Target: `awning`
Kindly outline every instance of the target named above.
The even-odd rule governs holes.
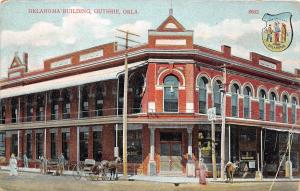
[[[41,82],[23,86],[19,86],[11,88],[0,90],[0,99],[17,96],[46,91],[65,88],[75,86],[86,84],[94,82],[115,79],[117,79],[118,75],[122,74],[124,71],[124,65],[120,66],[86,73],[55,79]],[[142,62],[137,62],[128,64],[128,69],[130,70],[144,65],[148,63],[145,61],[140,61]]]
[[[288,128],[281,128],[275,127],[277,128],[271,127],[263,127],[264,129],[276,131],[283,132],[288,132],[300,134],[300,129],[298,129],[292,128],[294,129]]]

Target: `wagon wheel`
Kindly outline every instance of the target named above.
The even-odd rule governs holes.
[[[111,179],[109,178],[108,173],[108,169],[106,168],[104,168],[102,172],[102,176],[101,177],[103,181],[107,181]]]
[[[84,175],[82,166],[81,165],[77,165],[77,163],[72,170],[73,170],[72,175],[75,180],[80,180],[83,175]]]

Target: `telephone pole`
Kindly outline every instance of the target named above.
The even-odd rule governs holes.
[[[125,34],[125,38],[123,37],[115,36],[118,38],[125,40],[125,54],[124,69],[125,67],[124,76],[124,89],[123,108],[123,175],[126,180],[127,178],[127,110],[128,90],[128,55],[129,41],[132,42],[139,43],[135,41],[130,39],[129,40],[129,35],[131,35],[139,37],[139,35],[129,32],[128,30],[126,31],[118,29],[116,30],[124,34]]]
[[[221,111],[222,120],[221,131],[221,167],[220,171],[221,169],[220,175],[221,173],[221,179],[224,180],[225,160],[225,129],[226,111],[226,90],[227,80],[226,82],[227,74],[226,66],[224,63],[223,68],[223,85],[222,89],[220,89],[222,97],[221,95],[221,99],[222,103],[221,106],[222,110]]]

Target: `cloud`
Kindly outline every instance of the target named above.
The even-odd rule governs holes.
[[[254,19],[247,21],[249,22],[244,22],[240,19],[226,19],[221,22],[214,25],[210,25],[206,23],[198,23],[195,28],[195,38],[207,39],[218,38],[227,38],[233,40],[237,40],[241,37],[246,34],[262,32],[261,31],[265,24],[259,19]]]
[[[130,23],[124,24],[118,27],[118,29],[121,29],[126,31],[127,29],[130,32],[140,35],[142,37],[146,37],[148,34],[148,30],[151,29],[152,25],[152,23],[148,21],[143,20],[139,20],[133,23]]]
[[[19,31],[6,30],[2,31],[1,35],[2,43],[2,48],[10,46],[23,46],[27,45],[36,47],[45,46],[53,46],[61,43],[66,44],[74,44],[79,41],[86,37],[89,37],[97,39],[104,38],[111,32],[109,28],[111,21],[107,19],[104,19],[95,14],[68,14],[62,18],[62,23],[60,26],[53,24],[55,23],[41,21],[34,24],[27,30]],[[70,7],[73,8],[79,8],[77,7]]]

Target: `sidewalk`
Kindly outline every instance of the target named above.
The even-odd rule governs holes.
[[[199,184],[199,178],[197,177],[189,177],[179,176],[175,177],[165,176],[156,176],[136,175],[129,175],[128,178],[129,181],[148,181],[152,182],[169,183],[178,184],[195,183]],[[253,178],[245,178],[247,179],[239,178],[234,178],[233,182],[240,182],[238,183],[247,182],[271,182],[275,179],[271,178],[264,178],[261,180],[257,180]],[[18,171],[21,173],[23,172],[34,173],[40,173],[40,169],[34,168],[24,168],[20,167]],[[278,178],[277,177],[276,182],[300,182],[300,177],[290,179],[288,178]],[[226,181],[219,179],[207,178],[207,181],[213,183],[223,183]],[[63,175],[71,176],[73,175],[73,171],[69,171],[65,170]],[[9,167],[7,166],[1,166],[1,170],[0,171],[9,171]],[[123,174],[118,174],[118,178],[122,179]]]

